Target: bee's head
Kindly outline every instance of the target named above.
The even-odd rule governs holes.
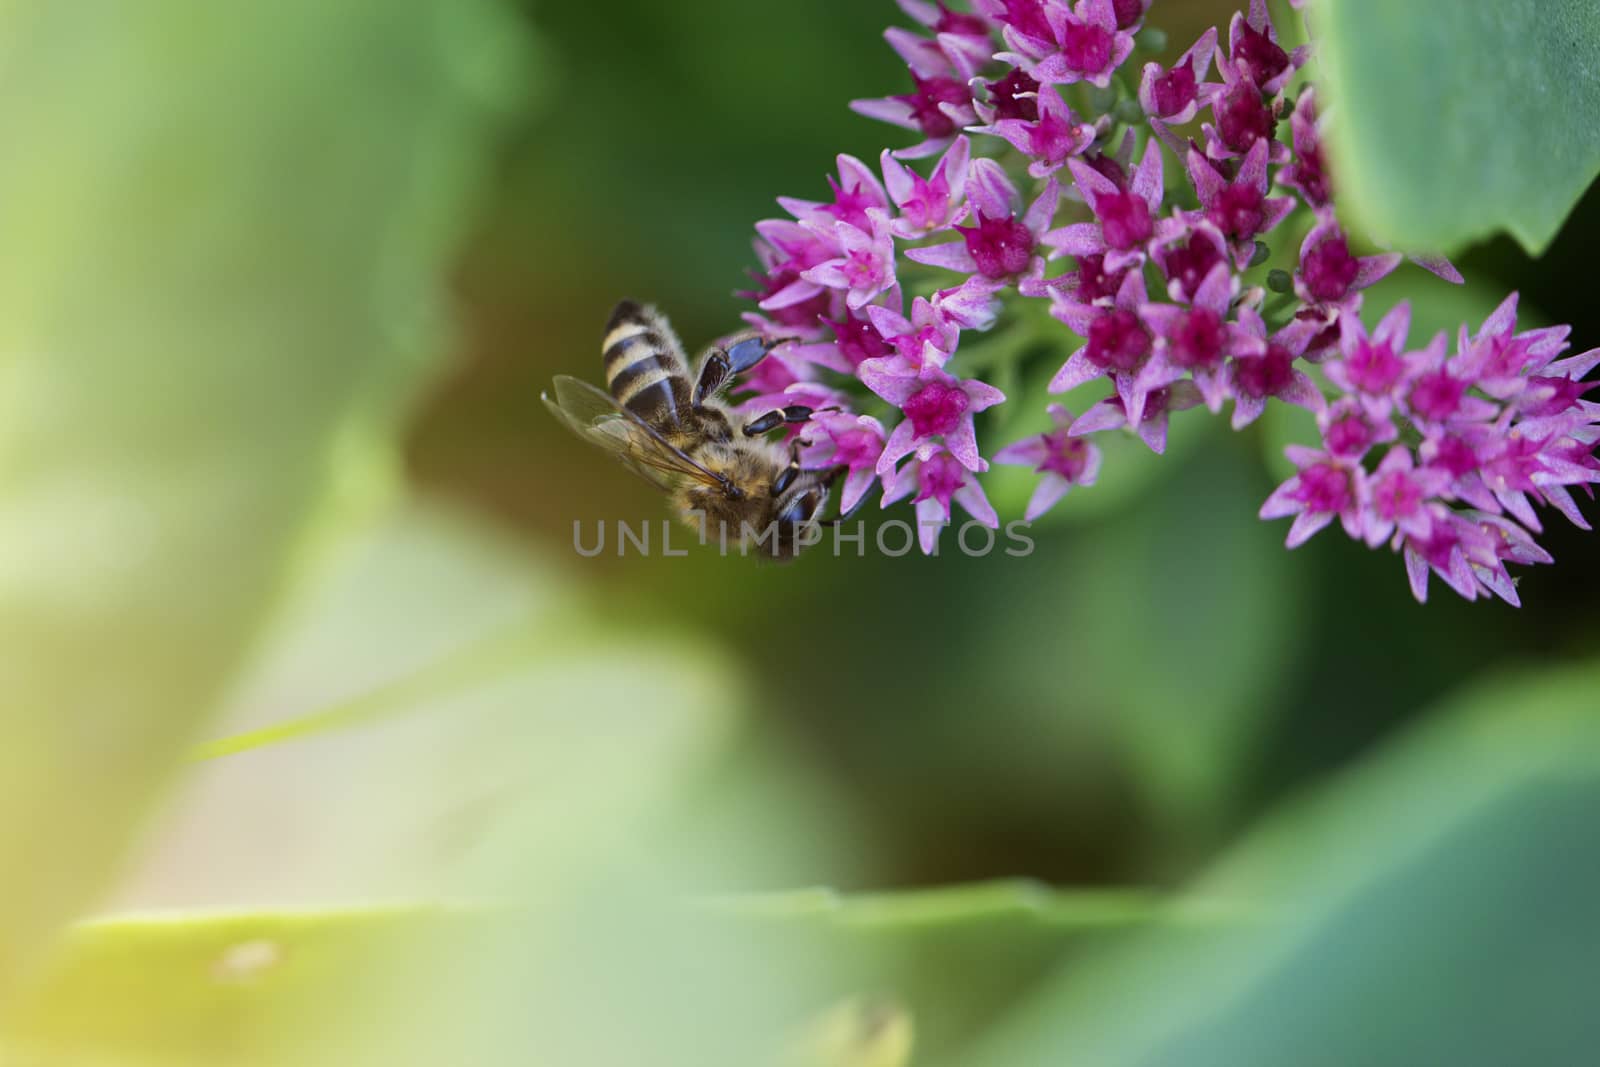
[[[808,472],[772,497],[763,538],[759,542],[759,548],[766,558],[782,562],[793,560],[801,551],[820,540],[821,530],[817,520],[827,501],[829,485],[814,472]]]
[[[782,563],[796,558],[802,550],[821,541],[823,523],[818,522],[839,471],[803,471],[786,467],[775,474],[752,463],[749,468],[735,470],[722,485],[701,484],[691,487],[682,499],[684,517],[709,540],[719,540],[725,545],[738,544],[742,552]]]

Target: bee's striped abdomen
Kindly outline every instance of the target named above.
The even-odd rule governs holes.
[[[613,312],[603,344],[603,356],[607,387],[619,404],[651,425],[670,427],[686,421],[690,414],[691,392],[687,366],[678,340],[665,319],[656,310],[625,300]]]

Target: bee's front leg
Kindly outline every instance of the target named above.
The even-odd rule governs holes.
[[[790,488],[801,472],[800,450],[807,443],[798,435],[790,444],[788,464],[775,481],[771,489],[772,496],[777,497]]]
[[[748,437],[761,436],[785,424],[795,424],[807,422],[814,413],[814,409],[807,406],[794,405],[771,411],[746,424],[743,428],[744,435]]]

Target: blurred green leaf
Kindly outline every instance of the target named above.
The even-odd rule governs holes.
[[[98,1064],[174,1067],[227,1064],[232,1067],[293,1062],[292,1044],[302,1036],[305,1016],[316,1003],[344,1001],[373,980],[374,966],[421,936],[470,938],[490,921],[485,912],[437,907],[387,907],[291,913],[182,914],[122,917],[86,923],[72,930],[38,985],[24,995],[7,1015],[0,1060],[44,1067]]]
[[[205,760],[240,754],[265,746],[314,737],[322,733],[353,727],[410,711],[425,709],[466,689],[488,683],[526,667],[532,661],[563,648],[562,634],[557,623],[545,621],[516,626],[455,650],[398,679],[343,702],[253,730],[204,743],[191,750],[190,759]]]
[[[1137,889],[1062,890],[1022,879],[913,890],[851,894],[820,888],[736,896],[713,901],[715,908],[732,914],[771,919],[802,920],[850,929],[892,932],[934,927],[1015,922],[1064,929],[1090,929],[1137,925],[1164,917],[1165,909],[1158,893]]]
[[[810,1022],[792,1041],[783,1059],[783,1067],[906,1067],[911,1062],[915,1031],[913,1018],[903,1005],[888,999],[853,998],[837,1005]]]
[[[1593,116],[1600,108],[1600,10],[1589,0],[1468,0],[1464,2],[1397,3],[1392,0],[1324,0],[1310,9],[1332,123],[1330,137],[1342,201],[1374,236],[1411,251],[1449,251],[1504,229],[1534,255],[1543,251],[1600,168],[1600,141],[1592,135]]]
[[[345,541],[283,615],[267,646],[235,691],[227,729],[268,729],[299,708],[333,705],[357,712],[314,721],[290,744],[263,744],[197,765],[155,834],[140,871],[121,899],[142,908],[211,904],[323,907],[351,900],[452,900],[492,902],[497,908],[479,927],[442,933],[401,927],[347,975],[340,996],[307,994],[252,1032],[248,1053],[264,1062],[297,1064],[525,1063],[532,1049],[550,1050],[555,1062],[636,1063],[652,1047],[661,1063],[688,1062],[708,1045],[676,1022],[682,1003],[715,1004],[727,981],[745,1005],[767,1004],[789,980],[747,964],[728,977],[714,959],[744,957],[738,924],[708,918],[682,903],[723,870],[701,869],[661,826],[666,811],[726,745],[740,687],[734,666],[699,640],[585,608],[523,547],[458,516],[413,506]],[[720,1029],[730,1042],[778,1039],[784,1031],[772,1013],[740,1012]],[[679,990],[666,975],[688,968],[701,976]],[[722,866],[737,869],[744,857],[722,854]]]
[[[528,918],[513,908],[483,905],[396,904],[271,912],[180,912],[122,916],[85,923],[71,931],[40,982],[6,1015],[0,1055],[41,1066],[103,1062],[173,1066],[196,1064],[262,1065],[303,1061],[308,1021],[326,1014],[318,1005],[358,1003],[384,982],[383,971],[415,959],[420,948],[470,945],[481,952]],[[1060,892],[1022,881],[896,893],[853,895],[807,891],[711,901],[711,921],[738,936],[764,939],[777,927],[791,945],[801,938],[841,960],[852,956],[862,938],[894,938],[904,951],[927,940],[932,929],[968,926],[992,939],[1014,923],[1032,927],[1041,944],[1075,932],[1144,926],[1164,914],[1158,897],[1142,892]],[[906,1004],[879,999],[845,1001],[807,1025],[794,1048],[796,1062],[835,1065],[904,1063],[910,1047],[911,1017]],[[923,954],[924,966],[941,957]]]
[[[0,124],[11,147],[0,164],[0,489],[6,518],[0,534],[0,866],[29,874],[0,883],[0,988],[33,956],[54,926],[83,906],[121,859],[127,838],[235,665],[293,561],[385,492],[393,477],[387,435],[442,343],[441,282],[483,166],[489,105],[503,101],[515,63],[503,10],[490,0],[361,0],[338,4],[301,0],[244,8],[164,0],[94,8],[21,0],[0,6]]]
[[[1131,946],[1065,972],[966,1062],[991,1067],[1034,1065],[1274,1067],[1279,1065],[1422,1064],[1497,1067],[1510,1063],[1575,1064],[1590,1062],[1600,1031],[1592,1002],[1593,945],[1600,944],[1600,864],[1595,863],[1593,813],[1600,802],[1600,721],[1593,713],[1600,668],[1544,677],[1524,674],[1475,689],[1413,735],[1274,819],[1194,889],[1194,900],[1230,900],[1251,908],[1249,923],[1209,928],[1162,928]]]
[[[532,554],[491,527],[439,507],[417,503],[397,508],[344,540],[279,614],[260,651],[235,683],[218,739],[199,747],[203,760],[181,786],[119,905],[160,908],[262,901],[320,903],[342,899],[408,899],[490,892],[519,853],[489,860],[489,843],[516,830],[518,849],[546,849],[548,882],[616,843],[616,833],[677,790],[727,739],[737,687],[732,666],[701,642],[598,616]],[[291,841],[293,864],[262,841]],[[583,803],[594,805],[589,823],[575,816]]]

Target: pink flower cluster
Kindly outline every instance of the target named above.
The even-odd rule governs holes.
[[[953,502],[990,527],[999,523],[977,477],[995,462],[1031,466],[1041,477],[1025,518],[1036,519],[1073,487],[1094,484],[1101,460],[1090,435],[1124,428],[1162,452],[1171,413],[1202,406],[1244,428],[1276,400],[1316,413],[1322,446],[1290,449],[1298,473],[1266,501],[1263,518],[1293,517],[1291,548],[1337,519],[1351,537],[1403,553],[1416,597],[1424,598],[1430,571],[1468,599],[1487,592],[1517,602],[1506,564],[1546,562],[1535,505],[1551,506],[1583,526],[1571,489],[1600,482],[1600,406],[1584,399],[1600,351],[1565,358],[1566,329],[1517,332],[1514,295],[1475,335],[1463,327],[1452,354],[1443,334],[1418,350],[1407,349],[1410,310],[1402,304],[1369,333],[1359,319],[1365,289],[1400,266],[1401,254],[1357,256],[1338,220],[1313,89],[1289,96],[1308,51],[1284,49],[1262,0],[1232,18],[1225,43],[1210,29],[1172,63],[1127,70],[1152,0],[973,0],[970,12],[923,0],[898,0],[922,32],[891,28],[885,37],[909,68],[912,92],[853,104],[859,113],[904,127],[921,139],[911,147],[883,153],[877,167],[840,155],[829,201],[779,200],[790,217],[758,223],[755,328],[783,344],[747,378],[752,409],[800,404],[829,409],[802,430],[806,466],[848,468],[842,507],[853,509],[880,483],[884,506],[912,495],[921,522],[949,521]],[[1103,380],[1109,392],[1078,415],[1052,403],[1052,430],[989,452],[979,441],[973,416],[1007,399],[996,387],[962,372],[972,335],[1024,327],[1017,301],[1042,301],[1077,344],[1049,383],[1054,394]],[[1453,282],[1461,278],[1446,261],[1419,257],[1415,262]],[[853,413],[867,402],[889,418]]]

